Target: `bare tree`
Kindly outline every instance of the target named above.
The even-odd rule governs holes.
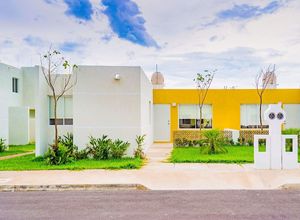
[[[203,106],[208,93],[208,91],[210,87],[214,77],[215,73],[217,70],[210,71],[208,70],[204,70],[204,73],[197,73],[196,77],[194,80],[198,93],[198,102],[200,117],[200,123],[199,127],[200,133],[202,128],[202,124]]]
[[[275,64],[271,69],[271,65],[266,69],[261,69],[261,70],[257,75],[255,80],[256,90],[259,97],[259,115],[260,125],[260,129],[263,130],[262,109],[263,99],[263,96],[267,88],[268,88],[275,82],[273,82],[276,76],[275,75]]]
[[[45,80],[51,91],[54,104],[53,108],[54,116],[54,143],[52,147],[55,152],[58,148],[58,128],[57,111],[58,101],[70,90],[74,87],[77,81],[77,76],[71,72],[78,66],[76,65],[71,65],[68,60],[63,57],[60,52],[56,50],[52,50],[50,46],[50,48],[46,54],[40,57],[41,67]],[[58,80],[61,76],[62,81]],[[62,84],[57,85],[58,81]]]

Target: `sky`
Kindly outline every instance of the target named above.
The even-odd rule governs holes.
[[[165,83],[167,88],[190,88],[195,87],[193,80],[196,74],[208,70],[218,69],[211,87],[216,88],[232,87],[239,88],[255,88],[255,76],[262,69],[275,64],[279,87],[300,88],[300,0],[187,0],[48,0],[12,0],[6,1],[0,0],[0,62],[18,67],[38,65],[40,61],[40,55],[45,53],[51,46],[59,50],[72,63],[79,65],[108,65],[141,66],[149,78],[155,70],[155,64],[165,77]]]

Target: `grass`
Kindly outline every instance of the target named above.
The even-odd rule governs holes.
[[[28,155],[14,158],[0,161],[0,170],[2,171],[15,170],[13,171],[32,170],[71,170],[94,169],[139,169],[143,164],[143,160],[136,158],[128,158],[108,160],[90,160],[88,159],[75,161],[75,162],[63,165],[55,166],[46,165],[45,162],[40,159],[35,157],[33,153],[32,155]]]
[[[3,152],[0,152],[0,157],[12,155],[25,153],[34,151],[35,149],[35,145],[33,144],[29,144],[27,145],[13,145],[9,146],[9,149]]]
[[[200,149],[195,147],[190,147],[174,148],[169,159],[170,162],[177,163],[240,163],[238,164],[245,163],[253,163],[254,161],[254,151],[253,147],[245,146],[225,146],[229,153],[223,154],[212,154],[214,155],[202,154],[200,153]],[[300,153],[298,150],[298,160],[300,163]]]

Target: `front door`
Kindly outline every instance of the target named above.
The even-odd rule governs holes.
[[[154,104],[154,141],[164,141],[169,142],[170,140],[170,105],[168,104]]]

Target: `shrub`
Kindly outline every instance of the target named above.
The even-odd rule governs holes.
[[[116,140],[112,142],[110,142],[110,154],[109,156],[114,159],[118,159],[123,157],[126,151],[130,145],[130,143],[129,142],[125,142],[119,139]]]
[[[252,139],[248,139],[247,142],[248,147],[249,146],[253,146],[254,144]]]
[[[112,140],[107,138],[107,137],[108,136],[104,135],[100,138],[95,138],[91,136],[90,139],[87,149],[88,155],[89,155],[93,158],[99,160],[105,159],[109,159],[110,155],[110,148]]]
[[[145,139],[146,135],[137,135],[135,140],[137,144],[137,147],[134,152],[134,156],[137,158],[144,159],[146,158],[145,153],[143,151],[143,146]]]
[[[74,160],[74,157],[70,154],[68,148],[62,144],[60,142],[58,145],[58,148],[54,148],[51,146],[48,150],[44,156],[44,157],[46,164],[51,165],[60,165],[75,161]]]
[[[293,134],[300,135],[300,128],[289,128],[291,129],[286,129],[282,131],[282,134]]]
[[[182,140],[180,138],[176,138],[174,141],[174,147],[178,147],[183,146],[182,144]]]
[[[224,146],[224,138],[222,134],[219,130],[211,129],[213,130],[210,130],[204,131],[204,136],[206,140],[206,145],[200,148],[202,153],[208,154],[227,153],[227,149]]]
[[[7,148],[7,146],[5,144],[5,139],[0,138],[0,152],[4,152]]]
[[[73,135],[74,134],[70,133],[65,134],[67,135],[59,136],[58,141],[60,143],[66,147],[68,152],[68,154],[69,154],[73,157],[77,159],[78,149],[78,148],[75,144],[74,146],[73,139]]]

